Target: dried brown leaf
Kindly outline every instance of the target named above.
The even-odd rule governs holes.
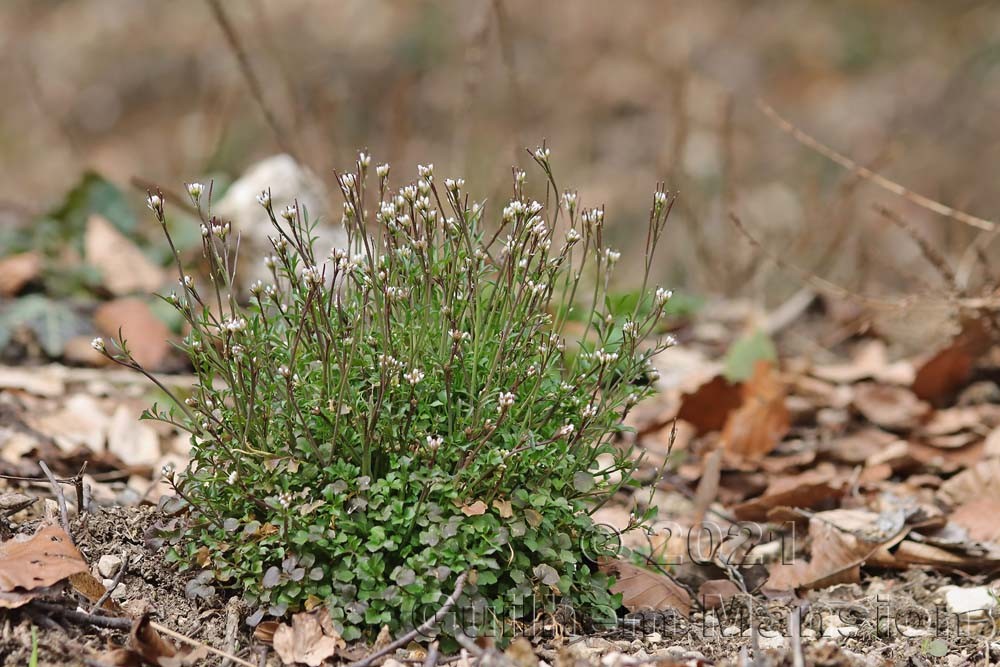
[[[768,362],[763,360],[756,362],[753,375],[742,387],[742,405],[728,415],[720,441],[726,452],[740,459],[758,460],[773,450],[788,431],[790,426],[790,418],[785,403],[785,387],[777,370]]]
[[[42,267],[42,259],[40,254],[33,251],[11,255],[0,258],[0,296],[7,297],[15,296],[29,283],[34,280],[40,275]]]
[[[937,496],[946,503],[954,507],[976,500],[987,499],[1000,501],[1000,460],[991,458],[982,461],[942,483]]]
[[[730,412],[739,408],[743,401],[741,386],[730,382],[719,374],[700,386],[693,392],[682,394],[681,404],[676,417],[693,425],[698,435],[722,429]]]
[[[784,591],[800,589],[816,589],[843,583],[857,583],[860,579],[860,567],[869,557],[889,544],[900,541],[905,534],[901,527],[887,536],[878,535],[879,514],[868,512],[833,511],[817,514],[810,519],[809,529],[811,560],[802,560],[789,564],[779,564],[772,566],[766,588],[777,591]],[[873,540],[866,539],[865,531],[879,537]]]
[[[317,667],[324,661],[335,654],[338,649],[346,648],[346,643],[331,627],[332,635],[325,632],[319,615],[326,609],[315,612],[294,614],[290,625],[282,624],[273,632],[273,647],[285,665],[303,663],[312,667]]]
[[[691,603],[690,596],[686,590],[668,577],[621,560],[602,560],[599,564],[601,571],[610,576],[614,576],[616,580],[611,589],[613,593],[622,593],[622,603],[629,611],[674,609],[685,616],[689,616]]]
[[[858,346],[851,362],[814,366],[810,372],[814,377],[837,384],[852,384],[859,381],[870,379],[893,384],[909,384],[913,381],[914,371],[912,365],[905,361],[890,363],[885,343],[873,338]]]
[[[766,521],[768,511],[776,507],[783,506],[795,508],[813,508],[828,500],[838,497],[843,494],[843,482],[828,463],[815,469],[795,475],[777,478],[771,482],[764,494],[735,506],[731,509],[736,518],[747,521]]]
[[[698,590],[698,598],[706,609],[713,609],[719,607],[732,598],[742,593],[739,587],[729,579],[714,579],[703,582]]]
[[[465,515],[469,517],[484,515],[489,507],[481,500],[478,500],[460,507],[460,511]]]
[[[918,399],[911,390],[900,387],[867,382],[856,385],[853,405],[864,417],[874,424],[890,430],[908,430],[917,426],[930,409],[929,405]]]
[[[157,369],[161,367],[170,349],[170,330],[153,312],[145,301],[137,298],[123,298],[105,303],[98,307],[94,314],[95,325],[105,336],[118,337],[119,327],[137,363],[148,369]]]
[[[82,555],[76,548],[69,537],[60,526],[46,525],[27,540],[12,539],[0,545],[0,591],[7,593],[29,592],[49,587],[67,579],[75,574],[89,571]],[[18,606],[29,600],[25,600],[19,604],[8,605],[0,600],[0,606]]]
[[[992,542],[1000,544],[1000,523],[997,519],[1000,515],[1000,500],[993,498],[977,498],[959,505],[950,516],[949,520],[965,529],[972,540],[983,542]]]
[[[991,343],[990,326],[978,318],[969,318],[963,322],[961,332],[945,346],[918,367],[912,386],[913,391],[918,398],[937,404],[943,401],[963,387],[971,375],[976,361],[986,352]]]
[[[84,238],[85,258],[86,262],[97,269],[104,285],[113,295],[120,296],[135,293],[150,293],[160,288],[165,281],[165,272],[158,266],[150,261],[140,249],[103,217],[95,214],[88,219]]]

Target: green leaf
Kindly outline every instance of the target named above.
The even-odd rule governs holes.
[[[595,483],[593,475],[586,471],[577,471],[573,477],[573,486],[579,493],[585,493],[589,491],[593,488]]]
[[[761,360],[774,361],[778,358],[774,343],[766,333],[760,330],[756,330],[732,343],[727,352],[724,363],[724,376],[732,382],[740,382],[749,379],[753,372],[756,362]]]
[[[59,207],[49,213],[49,217],[63,222],[64,234],[78,234],[81,239],[88,217],[96,213],[104,217],[123,233],[128,235],[135,230],[137,222],[136,218],[123,193],[118,187],[94,171],[88,171],[67,195]]]
[[[17,329],[24,328],[31,331],[48,356],[56,358],[62,355],[66,343],[73,337],[87,334],[91,329],[90,324],[67,304],[55,301],[41,295],[33,294],[22,297],[0,310],[0,350],[5,347]]]
[[[924,651],[925,653],[935,657],[943,657],[948,654],[949,650],[948,644],[944,641],[940,639],[935,639],[928,642],[924,647]]]

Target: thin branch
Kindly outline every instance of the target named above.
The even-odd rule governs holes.
[[[846,169],[850,170],[874,184],[923,208],[971,226],[986,230],[992,230],[998,227],[997,223],[961,211],[913,191],[861,165],[811,136],[784,118],[771,106],[761,98],[756,98],[756,107],[780,129],[792,136],[795,140]]]
[[[158,623],[150,621],[150,627],[161,633],[188,644],[199,648],[203,648],[213,654],[245,667],[257,667],[256,665],[224,651],[216,649],[209,645],[175,631]]]
[[[469,571],[465,571],[457,578],[454,591],[445,601],[439,610],[427,621],[415,629],[402,636],[385,647],[358,661],[352,663],[347,667],[368,667],[376,660],[407,644],[419,636],[423,635],[432,630],[444,617],[461,596]]]
[[[250,63],[246,51],[238,34],[219,0],[206,0],[212,12],[214,18],[222,31],[233,54],[237,60],[243,76],[246,81],[252,96],[263,114],[267,123],[271,128],[282,151],[286,152],[298,160],[298,156],[294,150],[285,132],[279,123],[276,116],[265,100],[262,87],[258,78]]]
[[[886,207],[877,204],[873,207],[878,213],[908,234],[920,250],[926,261],[936,270],[951,289],[958,293],[962,292],[955,273],[947,261],[927,239],[920,234],[911,224],[896,213]]]
[[[52,473],[48,466],[45,462],[40,460],[39,465],[45,474],[56,496],[58,502],[62,527],[69,538],[71,543],[75,543],[71,533],[68,517],[68,512],[66,498],[59,481]]]
[[[127,552],[123,557],[122,561],[117,572],[113,578],[111,584],[100,598],[91,606],[90,611],[92,614],[105,603],[120,583],[129,564],[129,558]]]

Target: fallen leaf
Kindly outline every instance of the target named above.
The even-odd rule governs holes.
[[[779,506],[798,508],[813,508],[828,500],[839,497],[843,492],[843,481],[839,479],[829,463],[816,469],[791,476],[778,478],[772,481],[763,495],[744,502],[732,508],[733,515],[740,520],[751,521],[766,521],[768,511]]]
[[[115,297],[139,292],[150,293],[161,287],[165,281],[165,273],[161,268],[149,260],[141,250],[128,238],[122,234],[102,216],[94,214],[89,217],[84,237],[85,261],[98,270],[103,284]]]
[[[814,366],[811,370],[813,377],[837,384],[850,384],[869,379],[883,383],[907,385],[913,382],[914,370],[911,364],[905,361],[890,363],[885,343],[877,339],[871,339],[857,346],[854,356],[850,362]]]
[[[900,529],[887,537],[871,541],[858,534],[859,524],[865,524],[865,528],[878,528],[874,525],[878,520],[880,515],[870,512],[848,514],[843,511],[821,512],[809,520],[809,531],[811,560],[801,560],[788,564],[778,564],[771,567],[766,589],[777,591],[824,588],[835,584],[856,583],[860,582],[860,567],[868,557],[905,536],[905,530]],[[846,521],[849,517],[855,521],[851,526],[855,533],[841,527],[837,524]]]
[[[739,587],[734,583],[728,579],[714,579],[703,582],[699,588],[698,593],[698,598],[706,609],[713,609],[722,606],[725,602],[742,593]]]
[[[949,479],[942,484],[938,492],[938,498],[950,506],[955,507],[976,500],[986,499],[1000,501],[1000,460],[991,458],[982,461]]]
[[[897,436],[873,427],[867,427],[841,438],[837,438],[825,444],[821,443],[821,451],[823,456],[850,465],[862,464],[872,456],[883,450],[892,443],[900,440]]]
[[[77,336],[90,333],[92,329],[90,322],[79,313],[69,302],[52,299],[40,294],[28,294],[0,308],[0,349],[4,349],[17,331],[28,331],[49,358],[58,358],[62,356],[67,341]]]
[[[277,620],[267,620],[259,623],[254,630],[253,636],[257,640],[267,644],[272,644],[273,642],[274,635],[280,624]]]
[[[106,589],[101,581],[99,580],[88,570],[76,573],[69,577],[70,584],[74,590],[82,595],[92,602],[96,602],[104,596]],[[107,611],[114,613],[121,611],[119,605],[109,597],[102,603],[101,608]]]
[[[929,405],[919,400],[911,390],[901,387],[865,382],[856,385],[853,405],[862,415],[872,423],[890,430],[907,430],[916,427],[921,419],[930,409]]]
[[[162,637],[151,624],[148,614],[142,614],[133,624],[130,636],[131,650],[138,654],[145,662],[160,667],[182,667],[203,664],[208,655],[207,647],[201,646],[179,650],[174,647],[172,643]]]
[[[742,387],[743,404],[728,416],[720,440],[724,450],[740,459],[758,460],[773,450],[788,431],[790,426],[789,414],[785,404],[785,389],[778,373],[768,361],[758,361],[752,376]]]
[[[139,412],[133,412],[126,404],[120,404],[116,410],[110,421],[107,438],[107,445],[108,451],[118,457],[128,467],[151,466],[159,460],[161,454],[159,441],[159,437],[154,429],[144,422],[139,421]]]
[[[730,412],[739,408],[743,401],[740,385],[731,383],[720,374],[698,387],[694,392],[682,394],[681,404],[677,414],[678,419],[686,421],[695,427],[698,435],[722,429]]]
[[[982,542],[992,542],[1000,544],[1000,523],[997,519],[1000,514],[1000,500],[993,498],[978,498],[963,503],[956,508],[949,517],[949,520],[965,529],[971,539]]]
[[[988,404],[968,406],[937,410],[922,428],[921,432],[928,436],[939,436],[955,434],[964,431],[986,432],[982,429],[991,429],[1000,425],[1000,405]]]
[[[338,649],[346,647],[346,642],[335,632],[331,635],[324,632],[319,614],[325,612],[325,608],[319,612],[293,614],[291,625],[281,624],[273,633],[273,647],[285,665],[304,663],[312,667],[318,667],[322,662],[336,653]]]
[[[170,349],[169,339],[170,333],[167,327],[153,312],[146,302],[137,298],[124,298],[105,303],[98,307],[94,314],[94,322],[98,329],[107,336],[116,338],[120,329],[135,360],[146,369],[156,369],[161,366]]]
[[[622,604],[631,612],[646,610],[659,610],[674,609],[686,617],[690,614],[691,598],[685,589],[668,577],[621,560],[603,559],[599,564],[600,570],[606,574],[615,577],[615,582],[611,589],[614,594],[622,593]]]
[[[59,526],[46,525],[28,539],[22,540],[15,538],[0,544],[0,592],[20,594],[47,588],[65,580],[75,574],[88,571],[87,565],[67,534]],[[0,599],[0,607],[18,607],[31,600],[31,596],[20,600]]]
[[[463,514],[469,517],[484,515],[488,508],[487,506],[482,500],[478,500],[463,506],[459,509]]]
[[[513,515],[513,510],[511,500],[495,499],[493,502],[493,507],[496,508],[501,518],[511,518]]]
[[[94,453],[103,450],[107,433],[109,420],[103,411],[98,401],[89,395],[80,393],[71,395],[59,410],[45,414],[29,414],[25,416],[26,422],[39,433],[51,437],[63,452],[72,453],[82,446]]]
[[[45,397],[58,397],[63,395],[66,389],[63,375],[59,372],[60,367],[53,365],[27,368],[5,366],[0,368],[0,390],[7,389],[21,390],[34,395]]]
[[[961,331],[944,347],[919,366],[912,384],[912,390],[918,398],[935,403],[942,402],[963,387],[972,373],[976,360],[985,353],[991,344],[990,325],[977,318],[968,318],[963,322]]]
[[[11,255],[0,259],[0,296],[9,297],[17,295],[25,285],[36,279],[40,275],[42,267],[42,259],[39,253],[32,251]]]

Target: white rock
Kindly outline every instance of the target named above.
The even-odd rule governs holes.
[[[958,614],[968,614],[973,618],[983,616],[988,611],[996,607],[997,600],[990,588],[983,586],[968,588],[963,588],[955,586],[946,586],[938,591],[944,594],[946,604],[950,613]]]
[[[316,175],[286,154],[279,154],[265,159],[253,165],[231,185],[222,199],[213,206],[213,213],[232,221],[234,229],[241,234],[241,260],[245,252],[248,260],[241,269],[242,276],[237,279],[245,286],[258,279],[270,283],[270,273],[262,264],[262,258],[273,251],[267,237],[276,233],[265,211],[256,198],[263,191],[270,189],[273,210],[277,213],[297,201],[300,207],[305,207],[311,220],[322,219],[314,232],[318,238],[315,249],[317,261],[324,259],[333,247],[345,247],[347,235],[342,228],[339,215],[331,220],[331,204],[323,183]]]
[[[107,579],[112,579],[118,572],[122,565],[122,557],[110,554],[107,554],[100,557],[98,561],[97,568],[100,575]]]
[[[127,589],[124,583],[120,583],[114,590],[111,595],[112,598],[116,600],[124,600],[127,596]]]
[[[785,647],[785,639],[780,632],[767,631],[760,634],[758,642],[761,649],[779,649]]]
[[[729,626],[724,628],[722,632],[723,636],[729,637],[738,636],[741,634],[739,627],[735,626]]]
[[[842,626],[830,626],[825,628],[823,635],[825,638],[836,639],[843,639],[855,636],[859,630],[857,626],[852,626],[844,625]]]

